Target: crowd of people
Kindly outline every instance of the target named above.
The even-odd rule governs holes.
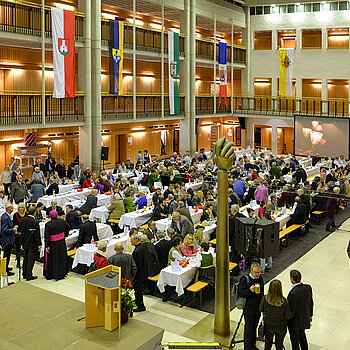
[[[138,152],[135,164],[130,161],[115,164],[114,169],[93,171],[77,160],[66,170],[63,159],[57,164],[50,154],[44,165],[39,158],[33,166],[32,177],[24,179],[13,158],[1,174],[4,190],[0,192],[0,204],[7,209],[1,218],[1,242],[4,255],[7,259],[7,270],[9,275],[13,274],[9,265],[11,253],[13,249],[19,266],[21,246],[24,250],[23,277],[29,280],[37,278],[32,272],[37,253],[41,248],[39,222],[44,220],[43,212],[51,219],[45,225],[44,241],[45,245],[44,274],[47,279],[63,279],[69,270],[65,241],[70,229],[79,229],[78,247],[95,240],[98,249],[91,268],[100,268],[112,263],[122,267],[122,277],[131,281],[135,291],[136,311],[144,311],[143,295],[154,288],[154,284],[149,282],[148,277],[156,275],[173,261],[180,261],[195,256],[199,266],[206,267],[215,265],[215,255],[203,234],[204,223],[215,222],[217,215],[217,170],[211,153],[202,149],[192,157],[188,152],[181,154],[175,153],[168,159],[162,159],[158,156],[152,157],[147,150]],[[295,156],[276,156],[253,151],[249,154],[235,158],[228,179],[230,260],[238,264],[233,273],[240,274],[239,264],[245,259],[235,248],[235,228],[238,218],[242,216],[240,208],[255,201],[259,206],[258,210],[247,207],[248,216],[270,221],[272,214],[282,207],[294,208],[287,225],[308,223],[312,211],[326,212],[328,218],[326,231],[335,230],[335,216],[338,210],[346,208],[346,200],[350,195],[350,184],[348,179],[350,164],[342,156],[323,160],[317,155],[312,158],[312,166],[320,165],[320,172],[311,179],[307,178],[306,172]],[[240,292],[248,301],[244,312],[246,349],[254,349],[258,316],[263,312],[265,316],[265,328],[267,345],[272,343],[272,336],[276,336],[276,348],[281,348],[288,324],[292,342],[305,343],[304,335],[292,320],[301,301],[291,291],[287,299],[283,297],[280,281],[271,282],[267,296],[263,298],[263,284],[260,274],[272,269],[272,257],[251,264],[251,272],[248,279],[241,278]],[[152,213],[146,229],[131,226],[125,250],[119,242],[115,247],[115,256],[106,257],[106,241],[99,241],[95,223],[89,220],[90,211],[97,206],[97,195],[110,192],[114,200],[108,207],[110,219],[120,219],[124,214],[147,207],[151,208]],[[40,201],[41,196],[59,193],[59,185],[70,180],[78,182],[79,187],[92,189],[85,202],[80,208],[74,208],[69,203],[64,210],[53,200],[47,209]],[[199,225],[195,227],[190,208],[203,208]],[[170,228],[165,231],[157,230],[157,220],[171,218]],[[293,271],[291,278],[295,291],[301,290],[301,275]],[[253,289],[257,281],[262,285],[258,294]],[[195,191],[187,184],[200,183]],[[13,203],[17,205],[17,212],[13,215]],[[151,206],[147,196],[151,192]],[[167,301],[167,293],[163,294],[163,300]],[[210,239],[217,235],[214,229]],[[302,327],[309,328],[306,320]],[[312,305],[308,316],[312,317]],[[121,229],[115,226],[116,234]],[[287,182],[286,175],[292,178]]]

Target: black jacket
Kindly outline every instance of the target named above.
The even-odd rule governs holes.
[[[300,181],[305,182],[307,178],[307,176],[305,170],[301,169],[297,170],[293,175],[293,179],[294,177],[297,181],[297,183],[300,183]]]
[[[78,209],[82,214],[90,214],[90,213],[92,209],[97,207],[97,197],[93,195],[88,195],[86,201],[83,206]]]
[[[300,283],[292,288],[288,295],[288,300],[290,308],[292,314],[292,318],[288,321],[288,325],[289,329],[296,330],[302,330],[310,328],[310,319],[313,315],[313,306],[312,289],[310,285]]]
[[[134,280],[138,281],[142,281],[146,279],[147,279],[146,272],[145,260],[148,253],[147,251],[147,247],[145,243],[138,243],[140,244],[136,245],[132,255],[136,264],[137,269],[136,274],[134,278]]]
[[[22,233],[20,234],[21,239],[21,243],[25,250],[26,249],[37,249],[41,244],[40,229],[38,220],[37,220],[32,216],[24,216],[20,221],[18,227],[18,232]]]
[[[55,170],[57,171],[58,175],[60,178],[61,179],[65,178],[66,176],[66,169],[65,165],[62,166],[59,162],[56,166]]]
[[[168,262],[168,258],[169,252],[172,246],[172,245],[171,241],[165,239],[161,239],[155,246],[155,247],[158,257],[160,268],[161,269],[165,268],[166,267]]]
[[[77,247],[79,247],[86,243],[91,243],[91,238],[93,237],[95,242],[99,240],[97,233],[97,230],[96,223],[91,221],[85,221],[87,222],[81,224],[80,227],[77,245]]]
[[[248,278],[249,282],[247,282],[247,280],[246,276],[242,276],[240,280],[238,293],[240,297],[246,298],[246,306],[254,307],[258,309],[259,309],[261,302],[262,299],[264,295],[264,284],[263,279],[261,276],[257,279],[253,279],[252,277],[248,275]],[[261,284],[260,285],[260,294],[256,294],[256,293],[251,291],[250,288],[251,286],[256,284],[257,283]]]
[[[300,203],[297,204],[294,214],[291,215],[291,216],[293,220],[293,224],[303,224],[307,221],[308,217],[308,209],[306,205],[300,202]]]
[[[154,208],[153,213],[151,219],[152,220],[156,221],[162,219],[166,218],[166,215],[168,215],[169,212],[167,207],[165,206],[162,208],[159,204]],[[160,214],[164,214],[165,216],[164,216]]]

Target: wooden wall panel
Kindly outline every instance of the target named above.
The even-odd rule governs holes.
[[[316,81],[312,79],[302,79],[302,97],[310,97],[321,98],[322,94],[322,84],[318,81]]]
[[[348,80],[338,79],[334,79],[332,80],[328,80],[328,98],[332,98],[347,99],[349,98],[349,85],[348,87],[349,82]]]
[[[272,31],[268,31],[264,32],[255,32],[254,35],[254,49],[257,50],[271,50],[272,48]]]
[[[302,30],[302,47],[303,49],[308,48],[321,49],[322,47],[322,33],[321,29],[316,29],[314,30]]]

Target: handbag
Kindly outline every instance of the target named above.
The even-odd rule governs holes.
[[[260,340],[264,340],[264,320],[263,317],[258,327],[258,334],[257,339]]]

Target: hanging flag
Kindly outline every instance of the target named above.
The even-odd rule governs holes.
[[[76,97],[75,78],[75,12],[53,7],[51,7],[52,26],[53,48],[53,60],[54,82],[53,98],[67,98]]]
[[[173,115],[180,114],[180,75],[179,68],[180,70],[179,61],[179,34],[168,30],[168,50],[169,72],[169,96],[170,114]]]
[[[109,63],[110,85],[110,93],[116,95],[122,95],[122,79],[123,57],[123,44],[124,28],[124,24],[122,21],[114,20],[109,20],[109,56],[110,58]]]
[[[218,110],[220,107],[222,97],[224,97],[225,101],[226,109],[228,109],[227,102],[227,44],[222,42],[219,42],[219,72],[220,82],[219,97],[219,101]],[[216,85],[216,80],[215,83]]]
[[[293,76],[293,56],[294,48],[280,48],[279,51],[280,70],[279,87],[279,92],[280,96],[293,96],[292,82]]]
[[[25,130],[24,139],[23,141],[25,146],[32,146],[36,145],[36,140],[37,134],[36,130]]]

